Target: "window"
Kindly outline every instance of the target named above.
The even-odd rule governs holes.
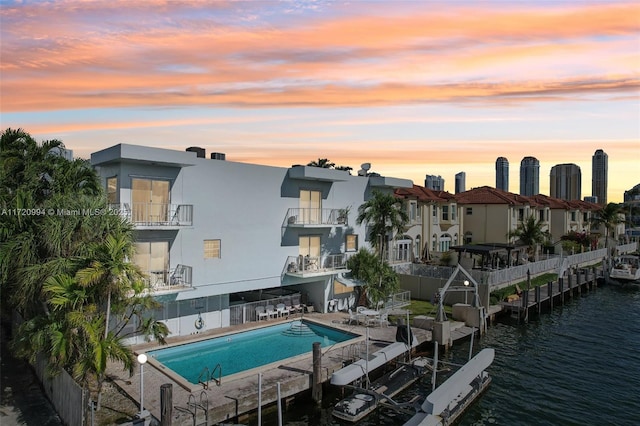
[[[583,214],[583,222],[588,222],[589,220],[588,214],[589,213],[585,212]]]
[[[347,234],[346,236],[345,247],[345,251],[349,252],[358,250],[358,235],[356,234]]]
[[[449,250],[451,243],[451,236],[448,234],[442,234],[440,238],[440,251],[442,252],[446,252]]]
[[[449,206],[442,206],[442,220],[444,221],[448,221],[449,215]]]
[[[466,215],[472,215],[472,207],[467,207],[466,210]]]
[[[456,220],[456,205],[452,205],[451,208],[451,220],[454,221]]]
[[[217,258],[221,258],[221,239],[213,239],[211,240],[204,240],[204,258],[206,259]]]
[[[544,221],[545,219],[544,210],[539,210],[539,219],[540,221]]]
[[[471,244],[473,241],[473,237],[472,232],[468,231],[464,234],[465,245],[466,244]]]
[[[118,202],[117,185],[117,177],[109,177],[111,178],[107,178],[106,182],[107,190],[107,200],[108,204],[115,204]]]
[[[521,207],[518,211],[518,219],[519,221],[523,221],[524,219],[524,209],[522,208]]]
[[[434,218],[437,218],[438,213],[437,208],[436,206],[433,206],[433,214],[432,214]]]
[[[573,211],[571,213],[571,221],[574,221],[575,223],[576,219],[576,213],[577,212]]]
[[[409,211],[410,219],[411,221],[415,221],[417,218],[418,217],[417,212],[417,204],[415,201],[411,201],[409,207]]]

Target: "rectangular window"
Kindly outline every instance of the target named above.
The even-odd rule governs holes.
[[[576,219],[576,213],[577,212],[573,211],[571,213],[571,221],[574,221],[575,223]]]
[[[456,211],[457,209],[455,205],[452,205],[451,208],[451,220],[454,221],[456,220]]]
[[[358,235],[356,234],[347,234],[346,236],[345,247],[345,251],[350,252],[357,251],[358,249]]]
[[[107,200],[108,204],[115,204],[118,202],[117,183],[117,177],[109,177],[111,178],[107,178],[106,182],[107,190]]]
[[[466,210],[466,215],[472,215],[472,209],[471,207],[467,207]]]
[[[544,210],[540,210],[539,213],[539,219],[540,221],[544,221]]]
[[[437,218],[438,214],[437,207],[435,206],[433,206],[433,214],[432,214],[434,218]]]
[[[524,209],[522,208],[521,207],[518,211],[518,219],[519,221],[523,221],[524,219]]]
[[[221,258],[221,239],[213,239],[211,240],[204,240],[204,259],[217,258]]]
[[[449,206],[442,206],[442,219],[443,221],[447,221],[449,220],[449,216],[448,214],[449,210]]]
[[[411,221],[415,221],[417,218],[417,204],[415,201],[411,201],[410,204],[410,213],[409,211]]]
[[[583,215],[583,222],[587,222],[589,221],[588,217],[588,213],[586,212],[584,212]]]

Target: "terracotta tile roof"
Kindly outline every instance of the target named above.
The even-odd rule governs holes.
[[[457,194],[454,196],[458,204],[497,204],[520,205],[530,204],[531,201],[526,197],[525,197],[488,186],[482,186]]]
[[[454,199],[454,195],[444,191],[436,191],[414,184],[412,188],[399,188],[394,191],[394,195],[398,198],[405,199],[415,199],[419,201],[427,203],[430,202],[445,202]]]

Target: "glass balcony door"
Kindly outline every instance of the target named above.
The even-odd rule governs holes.
[[[169,241],[156,241],[154,242],[135,242],[135,249],[134,262],[141,270],[141,271],[149,276],[151,285],[156,286],[167,283],[169,267]]]
[[[322,195],[320,191],[306,190],[300,190],[299,206],[302,217],[302,224],[320,224],[322,217]]]
[[[169,196],[169,181],[137,178],[132,178],[132,221],[145,223],[164,222],[168,221],[170,197]]]
[[[303,264],[298,266],[305,271],[310,271],[319,270],[320,266],[321,246],[321,240],[320,236],[299,236],[299,257],[303,262]]]

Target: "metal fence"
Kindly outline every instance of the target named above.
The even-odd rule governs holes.
[[[230,325],[236,325],[254,321],[258,321],[256,310],[257,307],[265,307],[269,305],[276,306],[281,303],[288,307],[297,307],[301,306],[301,294],[297,293],[295,294],[287,295],[269,299],[251,302],[230,306]]]

